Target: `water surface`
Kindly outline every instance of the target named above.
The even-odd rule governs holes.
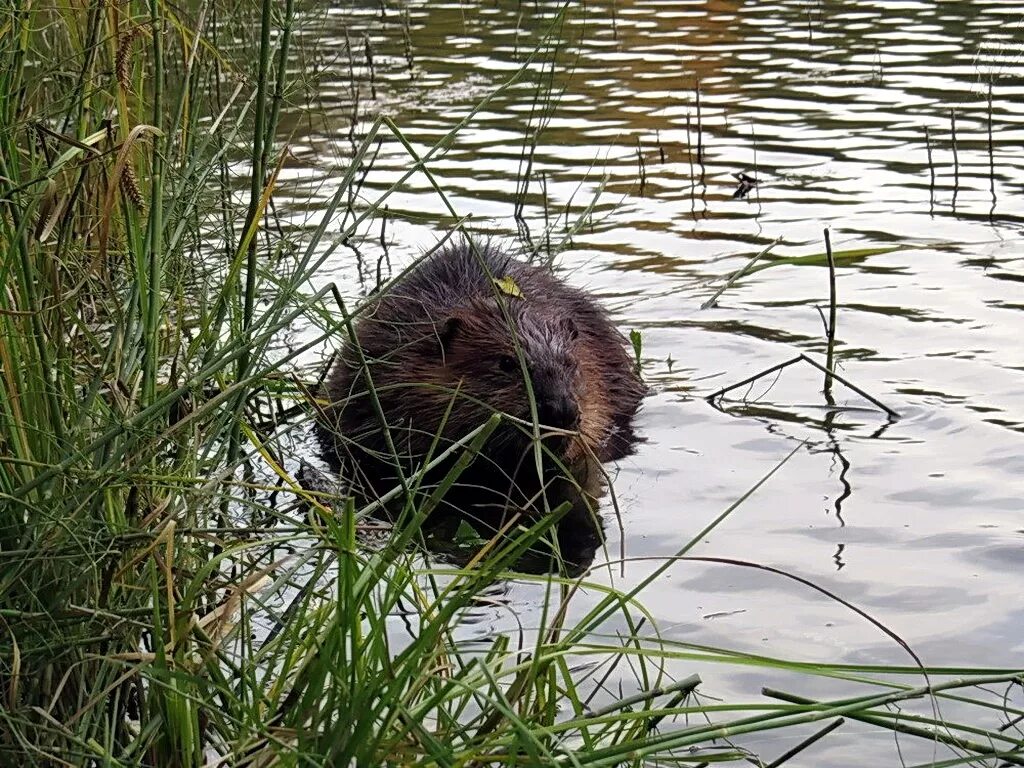
[[[871,614],[907,641],[928,665],[1020,665],[1024,649],[1024,606],[1018,577],[1024,567],[1024,256],[1024,7],[1000,2],[619,2],[572,12],[524,78],[489,101],[429,167],[455,213],[477,231],[501,234],[543,259],[551,256],[566,279],[599,295],[623,329],[642,332],[645,376],[654,389],[638,420],[647,442],[614,469],[622,529],[609,514],[609,548],[592,577],[628,588],[669,557],[792,451],[794,457],[690,554],[762,563],[812,581]],[[552,21],[551,4],[409,2],[407,45],[402,7],[344,4],[307,20],[296,42],[308,63],[300,74],[314,88],[314,115],[286,126],[296,159],[286,169],[279,213],[294,228],[315,226],[371,117],[387,113],[419,153],[425,152],[520,68]],[[643,594],[665,637],[806,661],[911,664],[905,651],[862,617],[794,580],[751,568],[681,561]],[[319,276],[355,298],[442,236],[454,218],[423,173],[392,194],[381,239],[381,216],[366,223],[352,248],[338,247]],[[825,227],[837,252],[869,249],[838,267],[836,352],[839,372],[901,414],[893,421],[838,383],[832,393],[840,411],[829,409],[817,370],[796,365],[713,407],[704,396],[802,352],[824,361],[829,280],[822,266],[779,264],[741,278],[709,309],[700,308],[726,277],[779,237],[774,253],[787,256],[822,254]],[[891,736],[854,725],[790,765],[861,765],[867,743],[883,765],[896,759]],[[413,162],[399,141],[383,142],[354,209],[383,193]],[[757,699],[764,673],[700,669],[716,696]],[[539,619],[539,589],[505,584],[501,599],[526,624]],[[482,640],[510,625],[506,610],[476,615],[465,636]],[[747,198],[733,197],[740,171],[760,181]],[[790,744],[783,736],[760,743],[766,758]],[[373,81],[363,53],[365,36],[374,51]],[[537,100],[538,83],[550,77],[553,93]]]

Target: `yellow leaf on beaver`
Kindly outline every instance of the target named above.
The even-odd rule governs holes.
[[[506,276],[493,279],[494,284],[502,293],[515,298],[523,298],[522,291],[516,283],[511,277]]]

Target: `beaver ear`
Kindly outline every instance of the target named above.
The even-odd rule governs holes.
[[[437,327],[438,338],[442,348],[442,352],[448,352],[462,325],[462,320],[454,316],[450,316]]]
[[[570,340],[575,340],[579,335],[577,326],[574,320],[570,317],[564,317],[561,321],[562,330],[569,336]]]

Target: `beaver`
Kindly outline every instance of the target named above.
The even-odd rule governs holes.
[[[368,501],[382,497],[497,412],[505,415],[453,486],[445,491],[441,505],[497,527],[510,511],[545,511],[566,500],[577,506],[597,498],[603,489],[599,464],[627,456],[637,440],[632,421],[646,391],[627,352],[627,343],[592,296],[557,279],[549,270],[520,261],[501,246],[464,240],[442,246],[384,291],[373,297],[354,325],[354,338],[347,340],[324,385],[324,418],[317,429],[325,458],[358,496]],[[463,451],[454,450],[451,457],[409,483],[408,492],[428,497]],[[389,442],[374,399],[388,426]],[[537,437],[542,448],[537,461]]]

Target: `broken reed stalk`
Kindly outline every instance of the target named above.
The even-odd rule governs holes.
[[[753,122],[750,120],[750,126],[753,157],[753,176],[755,180],[759,181],[757,150],[757,141],[755,128]],[[759,189],[759,183],[755,183],[754,192],[758,203],[760,206]]]
[[[823,390],[826,398],[830,405],[834,405],[832,398],[832,377],[834,373],[834,350],[837,308],[837,296],[835,263],[830,240],[830,229],[825,228],[824,235],[829,273],[829,320],[826,332],[827,341],[826,358],[826,367],[829,373],[825,378]]]
[[[929,194],[930,202],[930,211],[934,208],[935,172],[929,127],[924,126],[928,167],[930,176]]]
[[[646,171],[642,148],[641,140],[637,136],[637,146],[636,150],[638,165],[640,188],[640,195],[644,197],[646,186]]]
[[[690,188],[691,214],[695,214],[695,196],[696,184],[694,172],[694,168],[693,151],[691,137],[691,116],[687,112],[686,121],[686,129],[687,151],[689,166]]]
[[[805,354],[801,354],[786,361],[779,363],[741,381],[720,389],[704,398],[707,402],[712,403],[731,391],[754,382],[766,376],[802,361],[807,363],[839,382],[887,414],[891,419],[896,420],[900,418],[899,414],[845,378],[831,371]]]
[[[584,716],[589,719],[599,718],[635,705],[678,692],[685,696],[690,694],[703,681],[698,674],[692,674],[684,679],[666,686],[644,691],[618,700],[604,707],[588,712]]]
[[[990,77],[988,85],[987,104],[987,144],[989,163],[990,185],[990,189],[993,211],[996,203],[996,196],[994,170],[993,126],[993,82]]]
[[[523,169],[523,160],[521,154],[520,161],[520,176],[517,182],[517,186],[516,201],[514,205],[514,217],[517,221],[522,219],[531,178],[534,159],[537,143],[537,135],[534,134],[530,143],[529,151],[526,157],[525,172]],[[526,147],[524,142],[524,147],[523,154],[526,154]]]
[[[357,97],[358,88],[357,81],[355,74],[355,69],[354,58],[348,29],[346,26],[343,30],[345,39],[346,50],[348,58],[349,80],[349,89],[353,99]]]
[[[376,99],[375,70],[371,42],[368,34],[364,36],[364,44],[365,56],[368,68],[369,74],[371,93],[371,98]]]
[[[664,164],[666,159],[664,147],[661,141],[660,136],[660,129],[656,129],[656,141],[659,153],[660,164]]]
[[[697,79],[695,86],[695,96],[697,127],[697,155],[698,163],[703,166],[703,157],[702,122],[701,97],[700,79]]]
[[[551,230],[549,208],[549,203],[547,177],[546,171],[541,171],[542,196],[544,220],[545,243],[548,259],[552,258],[551,245]]]
[[[700,307],[701,310],[707,309],[713,306],[719,297],[733,284],[753,267],[756,262],[766,255],[777,245],[782,241],[782,237],[780,236],[754,256],[742,267],[727,278],[726,282],[706,301]]]
[[[765,768],[779,768],[786,762],[844,724],[845,719],[841,717],[819,730],[796,745],[765,766]]]
[[[954,164],[954,202],[959,186],[959,168],[957,143],[956,124],[955,110],[950,110],[951,136],[952,151]]]
[[[1020,756],[1019,751],[1012,748],[1001,750],[990,744],[973,741],[948,732],[945,727],[921,727],[898,721],[893,717],[888,717],[870,712],[855,712],[846,712],[845,716],[851,719],[931,741],[937,741],[947,745],[982,755],[998,756],[1004,761],[1004,765],[1024,766],[1024,759]],[[795,704],[811,706],[822,705],[820,701],[764,687],[762,694],[768,697]]]
[[[414,66],[414,59],[409,10],[406,8],[403,15],[402,24],[404,51],[408,70],[411,76],[415,77]]]

